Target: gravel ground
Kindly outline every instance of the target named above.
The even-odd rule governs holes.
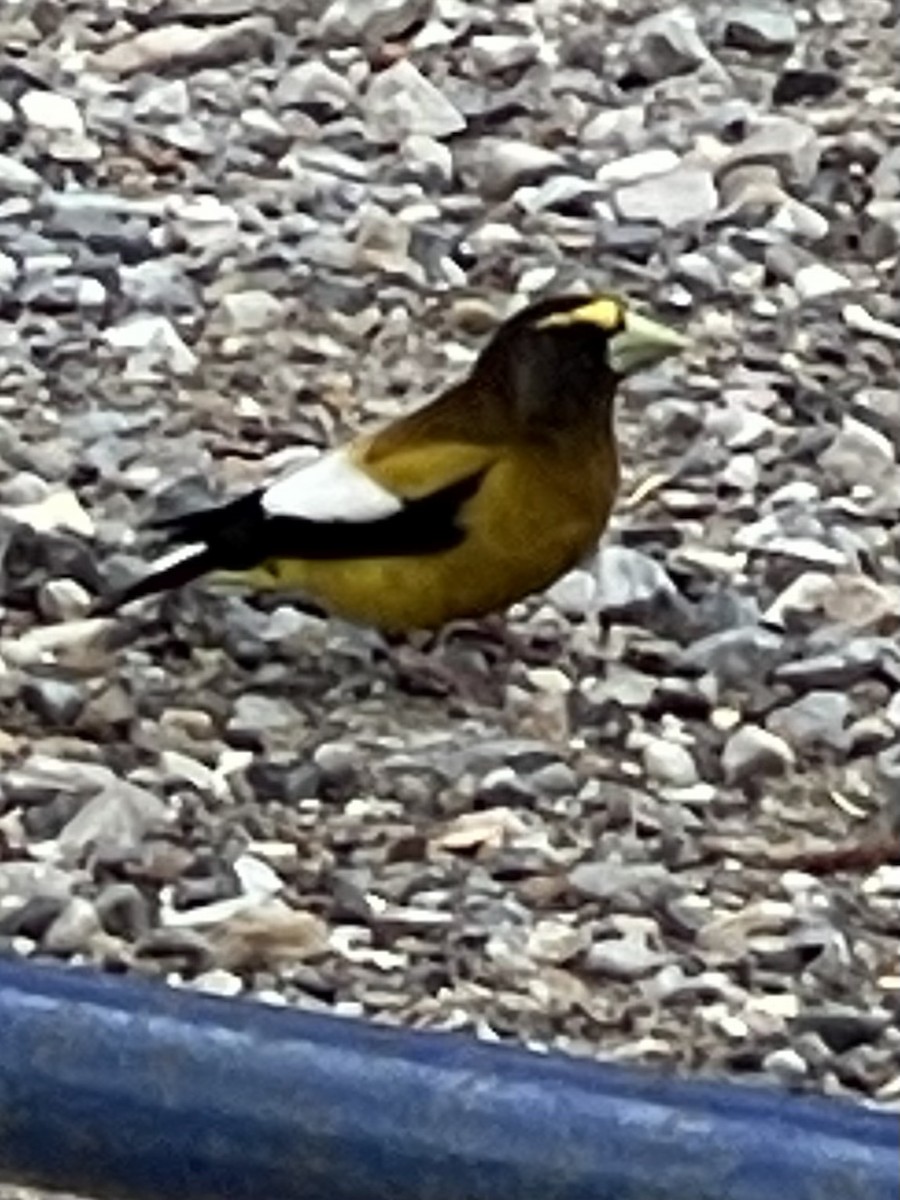
[[[103,5],[38,0],[2,6],[0,33],[0,933],[7,953],[96,964],[211,992],[554,1047],[574,1053],[770,1080],[788,1087],[900,1103],[900,557],[898,553],[900,131],[898,12],[881,0],[655,6],[624,0],[552,0],[496,5],[446,0],[123,0]],[[195,589],[100,623],[83,620],[92,595],[136,572],[147,518],[255,483],[292,459],[420,400],[463,371],[494,322],[530,296],[579,284],[619,287],[696,337],[688,356],[630,385],[620,413],[627,477],[616,519],[595,563],[509,615],[517,652],[478,631],[460,632],[432,652],[460,683],[441,695],[371,634],[303,616],[284,604]]]

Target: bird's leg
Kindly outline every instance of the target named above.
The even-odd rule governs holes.
[[[502,699],[501,682],[489,667],[484,670],[466,654],[464,645],[448,643],[445,630],[438,634],[421,632],[404,635],[383,635],[387,650],[387,659],[402,690],[415,694],[454,698],[469,703],[498,705]]]
[[[444,651],[455,644],[471,645],[480,649],[495,663],[503,659],[520,661],[530,665],[543,664],[554,660],[558,655],[557,647],[550,649],[538,645],[538,640],[512,628],[504,614],[490,614],[478,620],[452,622],[434,636],[434,649]]]

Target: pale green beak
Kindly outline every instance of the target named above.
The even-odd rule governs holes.
[[[623,329],[611,337],[609,342],[608,359],[610,367],[619,375],[626,376],[659,363],[665,358],[679,353],[689,345],[689,340],[681,334],[655,321],[635,313],[626,313]]]

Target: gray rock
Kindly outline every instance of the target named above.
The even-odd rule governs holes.
[[[809,693],[792,704],[775,710],[769,714],[766,720],[767,728],[783,738],[796,749],[803,750],[822,745],[841,750],[846,747],[848,740],[846,726],[851,710],[850,698],[842,692],[817,690]]]
[[[697,29],[696,20],[687,8],[675,8],[668,11],[646,18],[635,27],[629,41],[627,51],[631,67],[650,82],[666,79],[672,76],[692,71],[702,64],[711,61],[711,56]]]
[[[725,44],[752,51],[767,52],[792,49],[797,37],[797,26],[793,13],[788,6],[775,3],[770,0],[761,0],[761,3],[750,3],[731,6],[727,9],[724,26]]]
[[[644,978],[660,968],[668,961],[669,956],[652,949],[642,937],[626,936],[621,938],[599,941],[592,945],[585,956],[584,968],[599,975],[619,981],[630,982]]]
[[[183,340],[171,322],[164,316],[143,315],[133,317],[104,331],[103,337],[112,348],[130,352],[126,367],[126,374],[132,381],[155,382],[161,370],[177,376],[191,375],[196,369],[198,364],[197,356]]]
[[[566,615],[576,617],[586,617],[596,612],[598,605],[597,601],[598,579],[594,573],[583,569],[577,569],[567,573],[550,588],[546,594],[549,602],[557,607]]]
[[[789,684],[797,690],[826,689],[846,689],[876,674],[886,659],[884,644],[877,638],[856,638],[844,643],[837,651],[797,659],[780,665],[775,672],[775,679]]]
[[[630,105],[624,108],[612,109],[605,108],[590,119],[581,129],[580,140],[585,145],[602,145],[608,143],[619,149],[623,146],[628,147],[642,136],[645,124],[645,117],[643,105]],[[669,165],[674,166],[678,157],[672,152],[673,161]]]
[[[529,933],[526,948],[529,957],[536,962],[558,965],[565,963],[576,957],[585,949],[587,942],[587,931],[558,920],[546,919],[538,922]]]
[[[653,738],[647,742],[642,751],[643,765],[648,776],[662,785],[677,787],[689,787],[699,781],[699,774],[693,757],[687,748],[677,743],[661,738]]]
[[[466,121],[462,114],[432,83],[427,80],[409,60],[403,59],[374,77],[366,96],[364,112],[368,133],[376,141],[383,144],[400,144],[409,136],[417,134],[439,139],[448,137],[465,129]]]
[[[0,197],[15,196],[28,196],[36,194],[42,189],[43,182],[39,173],[10,155],[0,153]]]
[[[583,680],[580,689],[583,694],[601,704],[605,700],[612,700],[626,708],[643,709],[650,703],[659,683],[657,678],[614,663],[609,663],[604,677],[595,681]]]
[[[400,148],[404,160],[409,166],[414,177],[426,184],[441,187],[449,186],[453,178],[454,167],[452,150],[434,138],[419,134],[413,134],[406,138]]]
[[[92,940],[99,934],[103,932],[101,923],[93,903],[87,899],[79,896],[73,896],[59,915],[48,928],[42,940],[42,949],[47,953],[67,956],[90,951]]]
[[[752,625],[712,633],[686,649],[683,656],[684,664],[714,675],[722,686],[741,685],[749,679],[764,680],[769,672],[782,660],[786,652],[783,636],[775,631]]]
[[[265,16],[251,16],[230,23],[199,26],[177,23],[165,24],[146,29],[132,37],[119,41],[95,56],[95,65],[103,72],[115,76],[130,76],[142,71],[159,72],[187,67],[222,67],[234,62],[250,58],[270,42],[274,29],[272,20]]]
[[[577,892],[592,899],[621,903],[627,897],[648,902],[667,895],[676,890],[674,881],[665,867],[657,863],[641,863],[627,864],[600,861],[580,863],[571,870],[568,877],[571,887]]]
[[[61,898],[36,896],[19,905],[14,899],[10,904],[6,899],[0,906],[0,936],[8,938],[27,938],[36,943],[41,941],[48,929],[64,909],[67,902]]]
[[[811,184],[818,168],[821,150],[818,135],[810,125],[800,120],[782,116],[770,116],[760,120],[747,138],[736,146],[720,169],[720,173],[747,164],[762,164],[775,168],[784,182],[805,189]]]
[[[481,145],[479,149],[481,190],[485,196],[494,199],[503,199],[522,185],[541,182],[564,165],[561,156],[556,152],[528,142],[512,140],[504,141],[494,140]]]
[[[143,119],[163,121],[178,120],[187,116],[191,108],[190,94],[186,82],[180,78],[158,82],[154,81],[135,99],[133,107],[134,115]]]
[[[332,781],[348,780],[354,776],[362,764],[359,748],[350,742],[331,741],[321,743],[316,749],[313,755],[313,763],[323,775]]]
[[[790,1047],[783,1047],[769,1052],[762,1060],[762,1067],[765,1072],[773,1076],[782,1083],[787,1085],[796,1084],[805,1080],[809,1073],[809,1068],[804,1058],[794,1049]]]
[[[536,60],[540,52],[541,42],[534,37],[511,34],[478,34],[471,39],[470,48],[473,63],[480,75],[490,74],[528,66]]]
[[[432,9],[432,0],[333,0],[322,15],[319,25],[319,31],[325,39],[346,41],[352,44],[361,40],[371,44],[377,44],[402,34],[419,21],[426,19]]]
[[[296,726],[298,722],[298,716],[291,704],[265,695],[250,693],[246,693],[236,699],[233,713],[227,724],[227,730],[231,737],[243,741],[248,739],[256,741],[266,739],[268,735],[279,733]]]
[[[259,289],[230,293],[221,299],[221,310],[228,324],[233,331],[241,333],[256,332],[276,327],[283,322],[285,310],[284,302],[269,292]]]
[[[623,546],[608,545],[600,547],[596,563],[597,590],[600,609],[610,614],[636,619],[660,602],[670,600],[677,596],[677,589],[664,568],[655,560],[640,551]]]
[[[42,862],[11,861],[0,863],[0,898],[3,902],[4,911],[12,906],[15,901],[23,903],[37,898],[67,902],[73,889],[79,881],[78,875],[53,864]]]
[[[738,401],[729,403],[727,408],[717,410],[709,415],[706,424],[707,429],[721,439],[728,448],[734,450],[749,450],[771,440],[773,434],[778,428],[776,423],[765,414]]]
[[[198,303],[198,289],[185,273],[183,268],[177,261],[152,259],[135,265],[122,265],[119,271],[119,280],[123,296],[137,309],[150,312],[169,313],[192,312]]]
[[[876,487],[897,481],[897,467],[893,443],[888,437],[853,416],[844,415],[839,432],[821,456],[821,467],[843,485],[851,487],[860,484]]]
[[[666,228],[674,228],[712,216],[718,208],[718,195],[712,174],[706,168],[683,165],[673,170],[618,189],[614,196],[614,204],[621,218],[627,221],[657,223]]]
[[[765,776],[781,774],[795,765],[795,756],[790,746],[780,737],[756,725],[743,725],[728,738],[722,753],[722,768],[727,782],[740,785]]]
[[[665,175],[679,167],[679,158],[672,149],[660,147],[641,151],[603,164],[595,173],[595,182],[604,187],[614,187],[633,184],[651,177]]]
[[[97,897],[94,906],[103,929],[109,934],[132,941],[147,933],[151,926],[151,912],[148,900],[136,885],[128,883],[110,883],[104,887]]]
[[[560,210],[570,212],[574,210],[589,212],[592,204],[598,195],[598,188],[589,181],[576,176],[554,175],[536,187],[519,188],[515,195],[516,201],[527,213],[537,213],[547,210]]]
[[[808,1009],[800,1014],[792,1023],[792,1029],[799,1033],[815,1033],[832,1052],[842,1054],[860,1045],[877,1041],[889,1024],[890,1019],[886,1013],[867,1011],[840,1005],[827,1005],[817,1009]]]
[[[19,506],[37,504],[45,500],[52,491],[52,486],[43,478],[31,471],[22,471],[0,483],[0,505],[15,507]]]
[[[87,802],[60,832],[58,843],[61,851],[67,858],[79,858],[89,851],[112,852],[119,854],[135,854],[147,833],[164,827],[170,819],[166,805],[152,793],[125,780],[115,779],[106,784],[100,793]]]
[[[358,99],[355,90],[345,76],[338,73],[319,61],[307,60],[291,68],[280,76],[273,94],[275,101],[280,107],[303,106],[315,105],[326,109],[333,113],[342,113],[355,108]]]
[[[37,677],[30,679],[22,686],[22,699],[34,713],[51,726],[66,727],[76,720],[85,703],[85,694],[81,686],[58,679]]]
[[[563,762],[556,762],[542,767],[530,775],[528,781],[529,785],[541,795],[550,796],[570,796],[575,794],[579,786],[578,777],[573,769]]]

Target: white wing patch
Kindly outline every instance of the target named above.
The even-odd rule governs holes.
[[[268,487],[262,496],[262,507],[267,515],[316,521],[345,521],[349,523],[362,523],[384,519],[400,511],[403,501],[370,478],[353,463],[343,449],[327,453],[310,465],[304,465]]]
[[[166,553],[149,564],[149,569],[152,574],[163,573],[182,563],[203,554],[207,548],[206,543],[198,542],[180,546]]]

